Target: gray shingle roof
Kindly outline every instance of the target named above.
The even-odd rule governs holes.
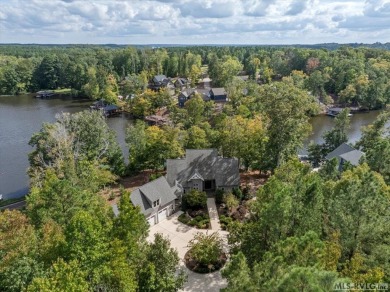
[[[160,207],[176,199],[177,198],[175,194],[175,189],[170,187],[165,177],[163,176],[146,184],[135,190],[131,193],[130,198],[133,204],[140,207],[142,213],[146,215],[150,214],[153,210],[152,205],[154,201],[160,199]]]
[[[359,165],[360,160],[363,155],[364,155],[363,152],[362,152],[358,150],[354,150],[347,153],[340,155],[341,158],[355,166]]]
[[[199,94],[205,102],[206,101],[210,101],[210,90],[208,89],[196,89],[196,91],[195,92]]]
[[[365,154],[364,153],[360,151],[355,149],[349,145],[345,143],[343,143],[338,147],[327,155],[326,155],[325,159],[329,160],[333,159],[335,156],[339,161],[342,159],[349,162],[353,165],[358,165],[361,157]]]
[[[238,160],[235,158],[227,158],[219,157],[216,149],[204,149],[202,150],[186,150],[186,157],[183,159],[171,159],[167,160],[167,179],[169,184],[173,185],[176,179],[184,187],[186,186],[188,181],[194,173],[198,173],[204,180],[215,180],[217,186],[237,186],[240,182]]]
[[[213,94],[218,96],[221,95],[225,95],[227,94],[224,88],[213,88],[210,90],[214,93]]]
[[[162,82],[166,79],[168,78],[164,75],[156,75],[155,77],[154,75],[153,81],[159,83],[157,82]]]
[[[192,94],[194,93],[194,89],[188,89],[183,91],[179,94],[182,95],[187,98]]]
[[[328,160],[332,159],[333,158],[341,155],[348,152],[355,150],[354,148],[349,145],[345,143],[343,143],[338,147],[328,154],[327,154],[325,158]]]
[[[186,80],[188,79],[182,78],[178,78],[177,80],[176,78],[175,84],[180,84],[178,85],[182,86],[186,85],[188,81]]]

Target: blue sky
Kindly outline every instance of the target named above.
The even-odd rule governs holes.
[[[299,44],[309,44],[329,42],[347,43],[352,42],[364,43],[383,42],[390,42],[390,0],[213,0],[110,0],[0,0],[0,43],[79,43],[100,44],[104,43],[127,44]]]

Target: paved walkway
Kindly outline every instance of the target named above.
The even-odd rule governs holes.
[[[210,218],[211,230],[216,231],[220,231],[222,230],[220,225],[218,213],[216,205],[215,200],[214,198],[207,198],[207,207]]]

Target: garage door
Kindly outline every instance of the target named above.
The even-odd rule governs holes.
[[[150,226],[156,225],[155,224],[155,216],[152,216],[147,219],[147,220]]]
[[[160,222],[166,219],[167,215],[167,209],[165,209],[161,210],[158,214],[159,222]]]

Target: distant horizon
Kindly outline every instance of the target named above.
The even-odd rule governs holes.
[[[362,43],[367,44],[379,42],[390,43],[390,0],[216,0],[123,0],[119,1],[105,0],[93,0],[89,1],[77,0],[36,0],[32,1],[18,0],[0,0],[0,43],[40,44],[119,44],[123,45],[134,44],[145,45],[149,44],[196,45],[293,45],[302,44],[309,45],[325,43]]]
[[[0,45],[30,45],[53,46],[58,45],[62,46],[71,45],[94,45],[111,46],[109,45],[118,46],[308,46],[331,45],[376,45],[374,44],[383,45],[390,44],[390,42],[385,42],[377,41],[375,42],[348,42],[344,43],[334,42],[312,43],[279,43],[281,44],[273,43],[266,43],[262,44],[250,43],[188,43],[190,44],[182,43],[33,43],[11,42],[10,43],[4,42],[0,42]]]

